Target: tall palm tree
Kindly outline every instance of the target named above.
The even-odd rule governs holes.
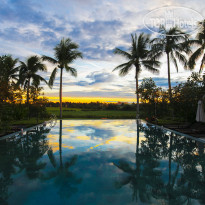
[[[78,58],[82,58],[83,57],[81,52],[78,51],[79,46],[75,43],[70,40],[69,38],[65,39],[63,38],[59,44],[54,48],[54,53],[55,59],[47,56],[43,56],[42,59],[47,61],[55,65],[56,66],[53,71],[50,77],[49,84],[50,87],[52,88],[57,72],[60,68],[60,96],[59,94],[60,102],[60,118],[62,118],[62,83],[63,69],[64,69],[73,76],[77,77],[77,72],[75,68],[73,68],[68,64],[70,64],[75,60]]]
[[[81,183],[82,179],[77,177],[74,172],[73,172],[69,169],[76,164],[78,157],[77,155],[72,156],[69,161],[67,161],[63,163],[62,150],[62,120],[60,120],[59,135],[59,166],[57,165],[57,161],[51,147],[50,148],[47,153],[50,161],[54,169],[54,170],[48,172],[46,175],[42,176],[43,181],[44,180],[47,180],[54,179],[54,182],[57,187],[59,187],[59,193],[61,197],[65,197],[69,198],[70,197],[78,190],[76,186]]]
[[[37,72],[42,71],[47,71],[46,65],[42,63],[41,58],[37,56],[31,56],[24,62],[20,61],[20,65],[19,67],[20,71],[19,72],[19,80],[18,84],[25,87],[23,88],[27,90],[27,103],[29,106],[29,96],[30,86],[32,85],[36,87],[38,87],[41,81],[44,81],[47,85],[47,82],[41,75],[37,74]]]
[[[19,69],[16,65],[18,61],[17,57],[15,60],[11,55],[2,55],[4,56],[0,56],[0,88],[1,92],[0,96],[1,100],[0,101],[5,101],[8,99],[12,100],[13,94],[12,89],[15,85],[15,84],[18,79],[18,73]]]
[[[171,100],[172,95],[171,91],[171,87],[170,66],[170,60],[172,60],[177,71],[178,73],[178,65],[177,61],[181,62],[184,66],[185,68],[187,67],[187,63],[186,54],[188,54],[191,52],[190,47],[188,43],[188,35],[181,31],[178,27],[174,27],[167,30],[164,26],[160,26],[159,32],[161,35],[151,41],[152,47],[152,53],[156,59],[160,58],[164,54],[166,54],[167,58],[168,78],[169,93],[170,99]]]
[[[193,45],[197,46],[197,48],[192,54],[189,59],[189,60],[188,64],[190,69],[194,69],[195,65],[196,65],[196,61],[202,56],[201,64],[200,66],[199,73],[201,73],[205,66],[205,20],[202,20],[204,21],[198,23],[199,31],[196,36],[195,39],[190,41],[190,44]]]
[[[135,67],[136,90],[137,107],[137,111],[136,118],[139,118],[139,101],[138,82],[139,74],[143,67],[149,71],[154,72],[158,72],[158,70],[154,67],[159,67],[159,62],[154,59],[155,58],[150,58],[150,52],[149,47],[150,39],[149,35],[147,35],[143,33],[141,33],[138,37],[135,33],[135,35],[131,35],[132,41],[131,48],[130,46],[129,52],[124,51],[118,48],[115,49],[113,53],[118,54],[124,57],[129,61],[116,67],[113,71],[118,70],[120,70],[119,73],[120,76],[124,76],[127,75],[132,68]]]
[[[13,59],[11,55],[3,55],[5,56],[0,56],[0,79],[8,82],[6,83],[9,83],[10,81],[17,80],[18,78],[18,74],[16,73],[20,70],[19,69],[16,65],[18,61],[18,59]]]
[[[143,125],[140,124],[138,120],[136,121],[137,129],[137,134],[136,153],[135,164],[132,163],[125,160],[120,159],[118,162],[113,162],[114,166],[115,166],[128,175],[115,182],[116,188],[120,188],[128,184],[130,185],[130,187],[133,191],[133,200],[136,200],[137,205],[139,201],[149,204],[151,200],[154,191],[157,190],[159,191],[161,189],[162,181],[160,178],[161,174],[161,172],[158,168],[160,164],[156,156],[156,152],[158,152],[157,147],[152,144],[157,145],[157,143],[154,144],[153,141],[149,145],[148,139],[145,141],[142,142],[140,147],[140,135],[139,133],[144,129]],[[146,141],[147,141],[148,144],[146,146]],[[152,137],[152,141],[153,140],[153,135]]]

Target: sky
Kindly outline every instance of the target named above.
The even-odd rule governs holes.
[[[32,55],[47,55],[53,57],[54,53],[53,49],[60,41],[64,37],[68,37],[79,45],[79,49],[83,54],[83,59],[76,60],[72,65],[78,72],[77,79],[64,72],[63,75],[63,96],[65,101],[74,101],[81,102],[92,101],[115,102],[120,101],[135,102],[135,86],[134,69],[125,77],[120,77],[117,71],[112,72],[115,67],[126,61],[120,56],[113,55],[113,50],[117,47],[128,51],[131,40],[130,34],[145,32],[156,36],[144,24],[144,20],[145,16],[154,10],[166,6],[184,7],[194,9],[197,13],[203,17],[205,16],[205,6],[202,0],[169,0],[165,1],[159,0],[142,0],[101,0],[19,0],[1,0],[0,3],[0,55],[7,54],[11,54],[23,61],[28,57]],[[164,56],[161,60],[160,74],[156,75],[144,70],[140,74],[140,81],[146,77],[152,77],[155,81],[157,85],[167,88],[167,68],[166,59]],[[185,81],[192,71],[186,71],[180,65],[178,74],[172,64],[171,66],[171,77],[173,87],[177,83]],[[58,100],[59,92],[59,73],[58,73],[52,90],[44,84],[44,95],[55,101]],[[46,62],[49,72],[40,74],[48,80],[51,73],[54,67]]]

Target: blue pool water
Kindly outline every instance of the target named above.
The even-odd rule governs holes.
[[[58,121],[54,127],[50,127],[50,125],[37,127],[24,133],[23,136],[19,135],[0,140],[0,204],[3,205],[65,205],[100,205],[115,204],[119,205],[146,204],[155,204],[194,205],[205,204],[205,145],[204,143],[142,122],[137,122],[134,120],[65,120]]]

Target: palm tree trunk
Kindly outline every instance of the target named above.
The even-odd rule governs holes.
[[[139,145],[139,120],[136,120],[137,128],[137,138],[136,153],[136,157],[135,155],[136,159],[136,171],[135,175],[138,180],[140,177],[140,160]],[[133,197],[136,196],[136,202],[138,198],[138,190],[137,188],[134,192]]]
[[[63,165],[62,158],[62,120],[60,120],[60,124],[59,137],[59,149],[60,163],[60,164],[61,169]]]
[[[172,192],[171,189],[172,187],[171,186],[172,172],[172,146],[173,136],[171,133],[170,140],[169,155],[169,176],[168,187],[167,185],[168,191],[167,189],[168,193],[168,199],[170,205],[171,196],[172,198],[171,193]]]
[[[63,68],[59,69],[61,70],[60,73],[60,119],[62,119],[62,78]]]
[[[139,120],[136,120],[137,130],[137,140],[136,151],[136,155],[138,155],[139,149]]]
[[[171,175],[172,177],[171,172],[172,168],[171,164],[172,158],[172,146],[173,140],[173,136],[171,133],[170,140],[169,155],[169,182],[168,183],[170,188],[171,182]]]
[[[28,81],[27,94],[27,99],[28,113],[28,119],[30,119],[30,111],[29,98],[30,98],[29,95],[30,82],[30,78]]]
[[[136,67],[136,78],[135,76],[136,80],[136,98],[137,102],[136,113],[136,119],[139,119],[139,98],[138,85],[138,72]]]
[[[169,53],[167,53],[167,57],[168,71],[168,82],[169,90],[169,94],[170,102],[172,97],[171,88],[171,84],[170,71],[170,62]]]
[[[27,105],[29,105],[29,91],[30,83],[30,79],[28,80],[27,93]]]

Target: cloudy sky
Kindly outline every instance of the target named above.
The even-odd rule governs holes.
[[[193,9],[202,16],[205,16],[205,6],[201,0],[169,0],[165,1],[159,0],[142,0],[75,0],[0,0],[0,45],[1,43],[0,55],[5,54],[10,54],[23,60],[32,55],[48,55],[53,57],[53,49],[60,40],[64,37],[69,37],[75,42],[79,44],[80,51],[82,51],[84,58],[76,61],[72,66],[78,70],[78,77],[74,78],[65,73],[63,76],[63,96],[67,99],[66,97],[71,97],[70,99],[79,101],[83,99],[110,101],[134,101],[135,84],[134,71],[129,73],[126,77],[119,77],[117,72],[111,72],[115,67],[121,63],[125,62],[123,58],[114,55],[112,50],[116,47],[127,50],[130,44],[130,33],[151,32],[143,25],[143,20],[148,13],[163,6],[181,6]],[[167,87],[167,76],[166,59],[162,57],[162,63],[159,75],[154,75],[144,70],[140,75],[140,79],[147,77],[153,77],[158,86]],[[178,74],[172,65],[172,69],[171,76],[173,85],[186,79],[192,73],[189,71],[185,71],[181,66]],[[57,77],[52,91],[45,85],[44,94],[54,100],[58,98],[59,84],[59,77]],[[54,67],[48,63],[48,73],[42,74],[47,80],[53,68]]]

